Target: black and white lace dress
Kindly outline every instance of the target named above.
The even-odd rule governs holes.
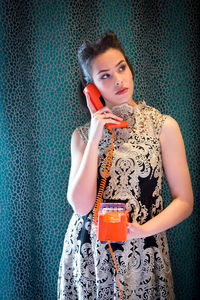
[[[112,112],[129,122],[128,128],[114,129],[114,153],[103,197],[103,202],[120,202],[125,204],[130,213],[130,220],[143,224],[163,210],[163,204],[161,190],[163,170],[159,136],[162,125],[167,116],[142,102],[136,107],[125,104],[113,107]],[[72,217],[65,237],[63,251],[60,263],[58,283],[58,300],[74,299],[100,299],[105,300],[118,299],[118,288],[115,268],[108,244],[103,244],[97,240],[92,221],[92,212],[83,217],[75,213]],[[157,300],[174,300],[173,282],[168,250],[168,245],[165,231],[150,237],[134,239],[120,244],[112,244],[117,263],[122,294],[122,299],[141,300],[146,299]],[[103,162],[106,156],[108,146],[111,142],[111,135],[106,128],[99,146],[98,179],[99,184],[101,176]],[[83,140],[87,143],[89,124],[77,128]]]

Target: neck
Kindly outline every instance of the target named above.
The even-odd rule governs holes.
[[[137,106],[136,102],[131,98],[127,103],[128,104],[132,106]]]
[[[106,106],[110,108],[111,109],[113,108],[111,107],[118,106],[123,104],[127,104],[131,106],[137,106],[136,102],[131,98],[130,100],[123,103],[117,104],[118,103],[114,104],[112,102],[112,104],[109,102],[104,101],[106,102]]]

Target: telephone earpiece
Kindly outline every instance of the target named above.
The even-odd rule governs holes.
[[[104,100],[96,86],[93,84],[88,84],[83,91],[84,94],[88,93],[92,102],[92,103],[96,110],[98,110],[102,108],[105,104]],[[112,128],[123,128],[128,126],[128,122],[126,121],[120,121],[120,124],[118,124],[106,123],[106,127],[110,130]]]

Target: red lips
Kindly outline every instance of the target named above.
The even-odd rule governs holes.
[[[119,90],[116,92],[116,95],[120,95],[126,93],[128,90],[128,88],[124,88]]]

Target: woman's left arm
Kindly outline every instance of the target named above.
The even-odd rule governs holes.
[[[129,223],[127,232],[127,239],[137,238],[150,236],[166,230],[176,225],[191,215],[193,208],[193,194],[191,181],[187,162],[184,144],[180,129],[176,121],[172,117],[167,117],[162,127],[159,139],[160,139],[161,149],[163,164],[170,191],[172,197],[172,201],[163,211],[153,218],[142,225],[135,222],[133,223]]]

